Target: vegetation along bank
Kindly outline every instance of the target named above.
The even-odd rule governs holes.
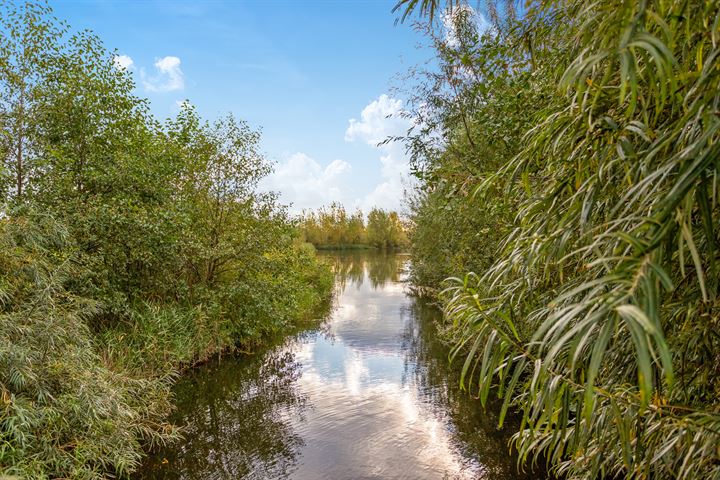
[[[419,120],[405,139],[420,187],[411,200],[413,282],[441,299],[455,360],[462,363],[464,386],[484,404],[492,394],[503,399],[501,419],[509,408],[521,410],[524,418],[513,440],[525,462],[544,457],[556,473],[567,478],[720,479],[720,197],[720,1],[684,1],[573,0],[483,3],[486,16],[481,18],[472,3],[402,0],[396,8],[403,20],[420,13],[439,65],[416,75],[409,115]]]
[[[333,280],[327,267],[315,260],[313,247],[300,243],[296,228],[273,194],[258,194],[254,186],[271,168],[259,150],[259,133],[231,115],[208,124],[187,104],[176,117],[160,123],[150,115],[147,102],[133,95],[132,75],[114,63],[113,55],[87,30],[74,34],[43,5],[0,3],[0,119],[3,134],[0,138],[0,380],[0,475],[28,478],[102,478],[125,476],[135,469],[145,447],[177,437],[174,427],[164,421],[172,404],[170,389],[178,369],[225,350],[247,349],[313,315],[314,308],[329,294]]]
[[[408,233],[410,226],[407,221],[402,219],[396,211],[388,211],[378,208],[371,209],[367,216],[367,222],[362,211],[358,209],[353,213],[348,215],[344,207],[338,203],[333,203],[328,207],[304,211],[300,219],[300,231],[302,239],[312,244],[319,249],[363,249],[367,248],[388,249],[405,249],[409,246]]]

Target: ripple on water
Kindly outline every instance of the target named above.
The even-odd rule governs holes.
[[[519,473],[507,448],[508,432],[498,432],[496,415],[482,412],[481,406],[456,388],[457,378],[447,365],[446,349],[436,340],[433,321],[438,312],[407,295],[401,278],[406,257],[371,253],[328,256],[338,270],[336,305],[320,329],[298,335],[256,356],[221,360],[199,368],[180,381],[176,387],[178,409],[173,419],[185,428],[185,439],[150,456],[141,472],[141,478],[224,479],[236,478],[347,479],[526,479],[543,477]]]

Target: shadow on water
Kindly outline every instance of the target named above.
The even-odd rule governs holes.
[[[375,252],[342,252],[323,255],[335,268],[337,293],[334,307],[319,328],[296,335],[253,356],[225,358],[194,370],[180,380],[175,389],[177,409],[172,419],[185,430],[184,439],[150,455],[137,478],[197,479],[262,478],[323,479],[426,479],[449,478],[527,479],[544,477],[518,472],[513,455],[508,450],[509,433],[498,429],[493,407],[485,411],[457,387],[457,372],[447,365],[447,349],[436,337],[435,322],[439,313],[435,308],[407,295],[403,281],[407,256]]]

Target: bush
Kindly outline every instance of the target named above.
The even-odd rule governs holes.
[[[66,287],[73,277],[79,274],[78,253],[64,227],[48,217],[33,213],[24,213],[0,219],[0,265],[5,273],[2,277],[0,313],[0,434],[0,465],[4,474],[36,478],[62,477],[75,478],[102,478],[109,472],[124,476],[137,466],[144,444],[166,441],[174,437],[173,427],[161,421],[171,408],[169,390],[172,378],[168,371],[150,376],[118,368],[100,355],[86,321],[97,312],[97,304],[92,300],[75,294]]]
[[[720,478],[720,356],[718,279],[720,206],[716,183],[720,170],[720,124],[716,110],[720,102],[720,3],[714,0],[687,2],[649,2],[564,0],[553,2],[530,2],[520,17],[512,7],[493,18],[493,27],[481,34],[466,4],[449,14],[455,41],[435,36],[441,70],[430,73],[429,94],[419,94],[424,122],[408,140],[423,189],[415,214],[416,280],[437,283],[437,273],[455,272],[442,296],[448,328],[455,343],[454,358],[463,358],[463,384],[485,404],[494,392],[504,401],[501,419],[510,406],[521,410],[524,418],[514,440],[523,460],[545,458],[558,474],[573,478]],[[430,231],[455,216],[459,220],[439,245],[432,245]],[[498,219],[499,227],[490,231],[490,247],[474,243],[479,225]],[[403,0],[400,4],[430,13],[442,2]]]

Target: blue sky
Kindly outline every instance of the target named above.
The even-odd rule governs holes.
[[[294,211],[339,200],[351,208],[375,206],[398,209],[407,171],[401,146],[378,148],[374,145],[388,134],[398,134],[407,128],[407,121],[384,118],[402,109],[402,102],[390,94],[396,76],[431,57],[429,50],[416,48],[423,39],[409,23],[395,25],[395,15],[391,13],[394,0],[274,0],[186,2],[182,1],[50,0],[57,16],[69,22],[73,29],[89,28],[99,35],[109,49],[116,50],[136,78],[138,94],[149,97],[156,116],[163,118],[178,112],[178,102],[187,99],[209,120],[229,111],[263,131],[263,150],[276,164],[276,173],[262,183],[262,188],[280,190],[283,201],[294,203]]]

